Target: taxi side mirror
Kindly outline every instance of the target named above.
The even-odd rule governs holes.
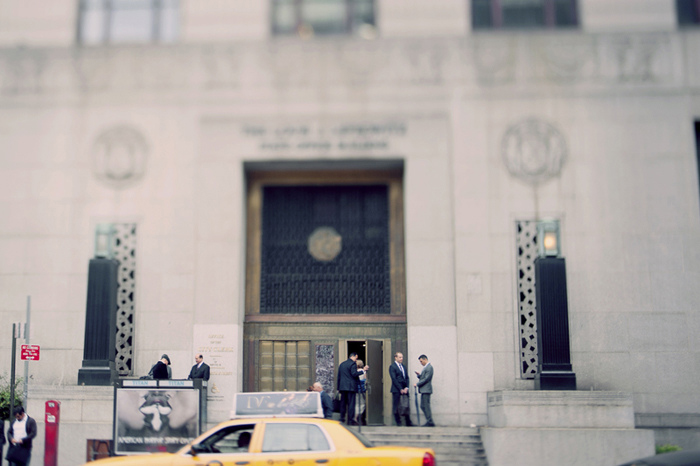
[[[206,447],[203,446],[199,444],[191,444],[189,453],[194,457],[195,457],[200,453],[205,452],[207,451]]]

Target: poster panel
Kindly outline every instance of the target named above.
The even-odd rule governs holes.
[[[155,452],[174,452],[190,442],[197,436],[198,429],[199,409],[198,390],[152,388],[154,389],[116,389],[116,413],[114,427],[114,446],[116,454],[137,454]]]

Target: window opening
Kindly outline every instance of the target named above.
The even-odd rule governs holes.
[[[577,8],[577,0],[472,0],[471,6],[473,29],[533,29],[574,27],[578,25]]]
[[[700,24],[700,0],[676,0],[676,10],[678,25],[682,27],[685,26],[695,26]]]
[[[376,37],[374,0],[272,0],[271,9],[272,31],[274,35],[298,35],[303,38],[307,38],[317,35],[356,35],[368,39]]]
[[[180,0],[80,0],[79,4],[78,25],[78,43],[85,45],[112,44],[121,43],[148,43],[152,42],[169,43],[176,41],[179,35],[179,28]]]

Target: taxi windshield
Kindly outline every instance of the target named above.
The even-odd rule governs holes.
[[[355,429],[348,428],[347,430],[353,434],[366,448],[370,448],[374,447],[373,443],[369,440],[363,435],[359,432],[354,430]]]

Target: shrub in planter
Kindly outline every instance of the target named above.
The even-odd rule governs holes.
[[[11,416],[10,397],[11,392],[10,377],[6,372],[2,375],[0,375],[0,420],[9,420]],[[21,388],[22,378],[16,378],[15,383],[15,393],[14,406],[20,406],[23,402],[23,393]]]

